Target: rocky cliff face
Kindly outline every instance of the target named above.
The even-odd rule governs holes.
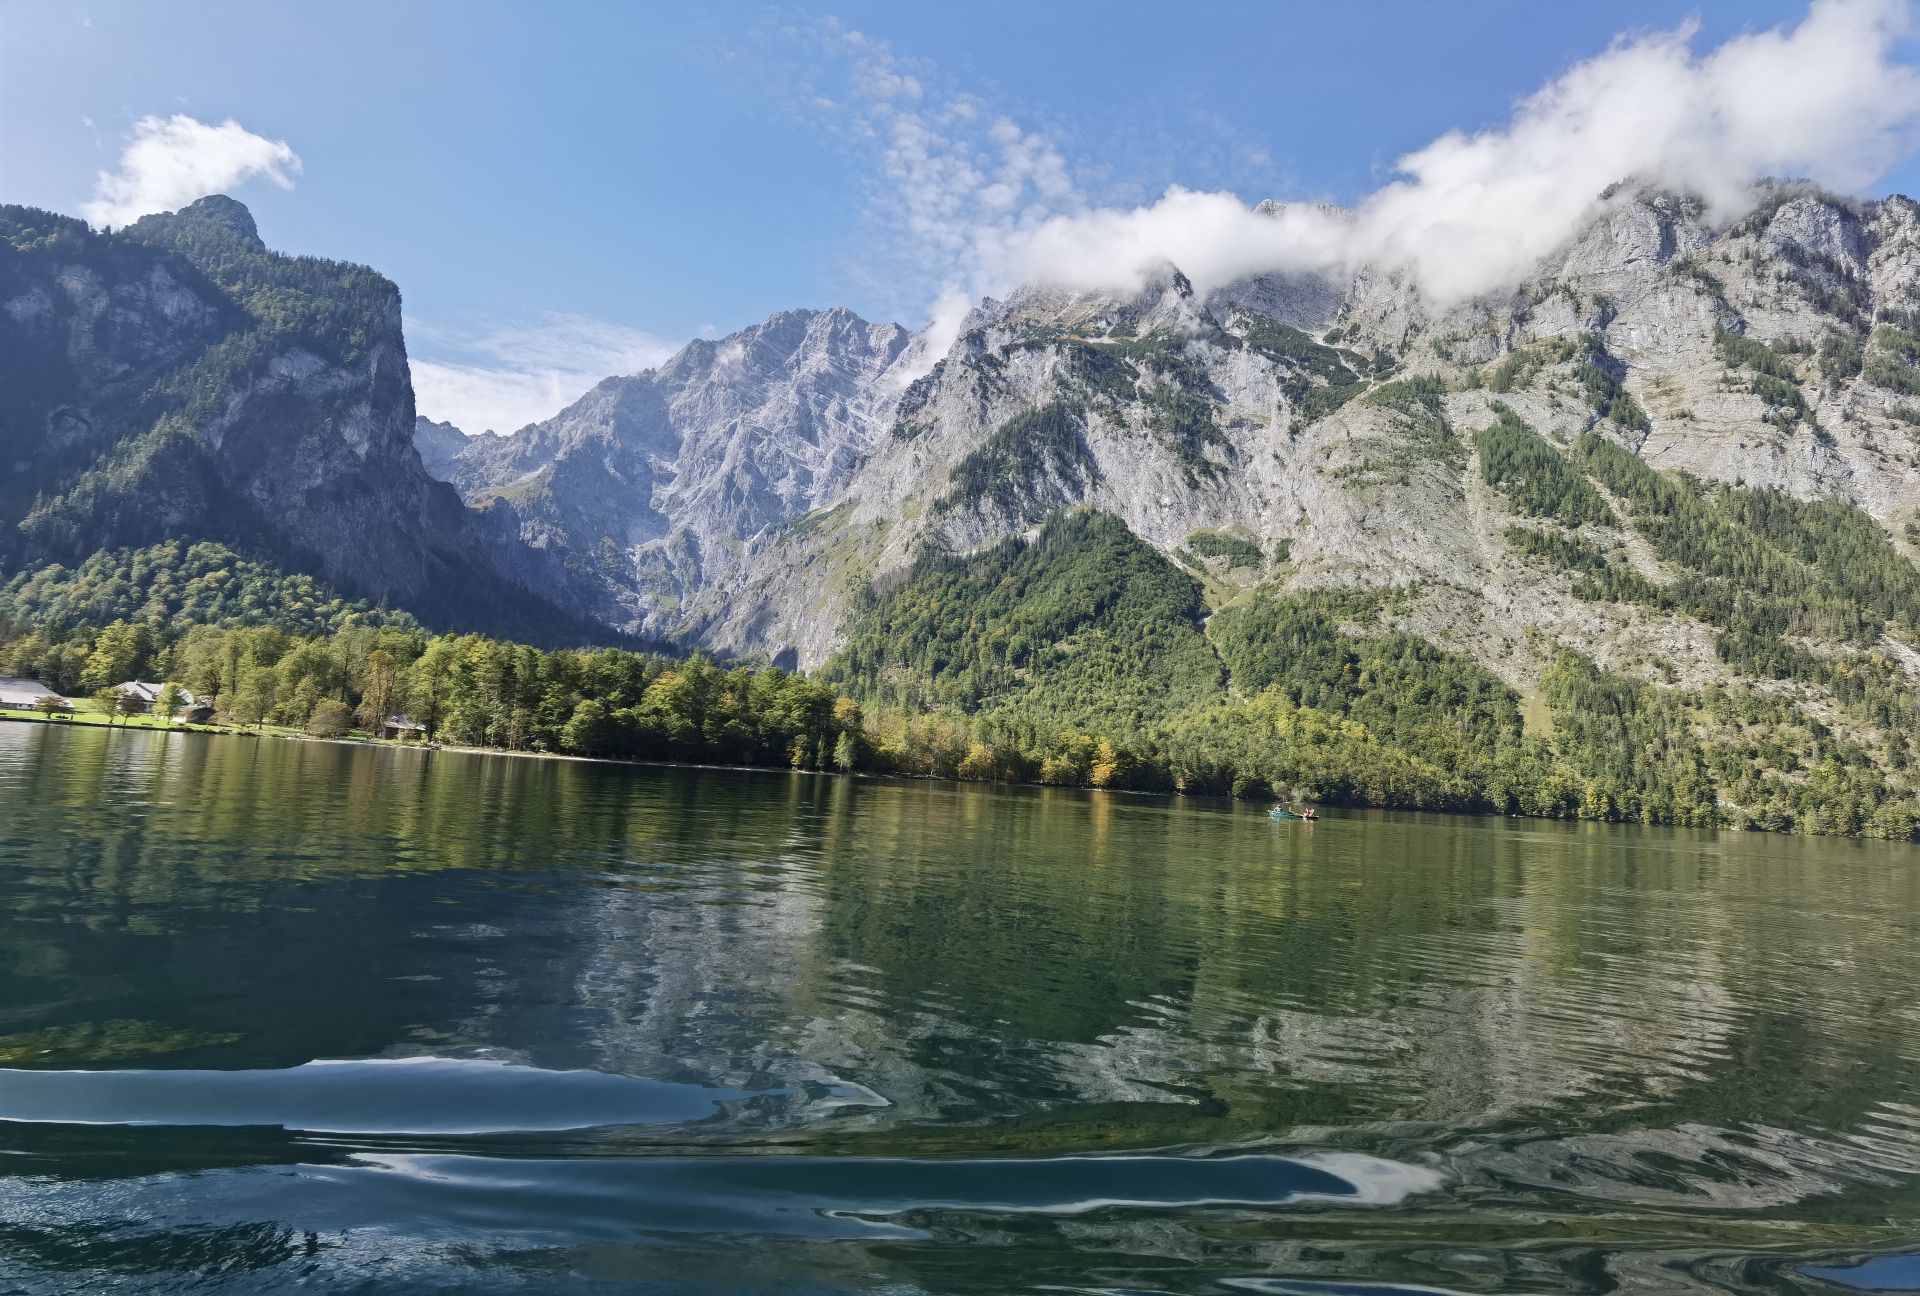
[[[1394,276],[1248,280],[1200,298],[1171,265],[1130,298],[1031,290],[981,306],[930,374],[902,385],[904,335],[844,316],[782,316],[733,340],[697,344],[657,374],[609,382],[558,419],[463,451],[456,476],[471,501],[495,493],[512,501],[530,538],[599,555],[614,617],[689,642],[819,664],[838,646],[864,591],[887,588],[928,551],[970,551],[1031,530],[1054,511],[1080,505],[1108,512],[1205,579],[1216,603],[1267,590],[1372,584],[1404,590],[1402,625],[1477,658],[1525,689],[1558,644],[1578,647],[1617,669],[1703,684],[1726,674],[1705,628],[1683,615],[1573,598],[1570,576],[1516,551],[1506,533],[1526,521],[1486,479],[1478,437],[1505,407],[1559,448],[1594,430],[1656,466],[1730,484],[1841,498],[1867,509],[1911,555],[1905,524],[1920,510],[1920,375],[1910,343],[1920,297],[1920,209],[1902,197],[1863,206],[1783,185],[1733,228],[1709,226],[1695,202],[1656,192],[1620,192],[1586,231],[1514,292],[1436,312]],[[1650,580],[1672,575],[1631,530],[1601,537]]]
[[[22,208],[0,208],[0,348],[8,382],[4,450],[11,471],[0,493],[1,557],[11,567],[77,560],[97,550],[182,538],[223,540],[321,575],[353,593],[406,605],[451,624],[482,624],[513,606],[524,630],[539,620],[543,605],[482,555],[496,550],[521,579],[536,580],[541,563],[510,533],[473,517],[450,487],[427,476],[414,446],[415,414],[396,287],[366,268],[268,252],[243,205],[215,196],[104,236],[66,218]]]
[[[625,628],[655,634],[682,631],[689,599],[711,590],[742,586],[749,544],[769,529],[836,498],[882,431],[899,386],[890,377],[910,338],[900,326],[871,324],[845,310],[784,312],[721,341],[695,341],[656,372],[608,379],[554,418],[507,436],[474,437],[446,468],[471,503],[511,509],[527,542],[558,555],[597,586],[596,614]]]
[[[168,538],[224,538],[446,620],[550,637],[564,618],[530,588],[624,630],[814,665],[833,654],[871,593],[893,587],[927,554],[976,552],[1082,506],[1106,513],[1204,581],[1215,608],[1265,592],[1356,586],[1397,588],[1397,624],[1476,658],[1525,690],[1558,646],[1576,646],[1626,673],[1700,685],[1729,675],[1710,627],[1671,606],[1576,597],[1577,575],[1514,543],[1514,528],[1536,525],[1490,474],[1484,437],[1502,417],[1520,420],[1560,456],[1591,432],[1651,465],[1706,480],[1858,504],[1909,557],[1920,498],[1920,208],[1902,197],[1867,205],[1780,185],[1742,222],[1715,227],[1684,197],[1622,190],[1580,235],[1514,291],[1437,310],[1395,276],[1261,277],[1201,294],[1170,264],[1129,295],[1027,289],[980,305],[932,365],[907,331],[837,310],[785,312],[727,339],[695,342],[655,372],[608,379],[556,417],[508,436],[472,437],[414,417],[396,289],[371,270],[268,253],[242,206],[216,198],[106,237],[52,214],[5,208],[0,280],[1,563],[15,569]],[[1583,535],[1662,588],[1676,574],[1621,508]]]
[[[418,415],[415,422],[414,445],[428,474],[438,481],[451,481],[455,462],[461,452],[467,448],[469,438],[463,431],[450,422],[432,420]]]

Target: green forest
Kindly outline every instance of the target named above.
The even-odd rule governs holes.
[[[25,615],[61,623],[103,624],[115,617],[257,622],[286,614],[299,632],[337,627],[347,615],[388,625],[404,615],[341,601],[295,571],[344,570],[287,531],[276,512],[236,486],[263,464],[293,453],[304,431],[341,416],[330,396],[276,395],[211,439],[205,429],[233,415],[233,398],[296,350],[362,375],[375,403],[409,409],[406,368],[378,357],[383,345],[399,356],[399,292],[391,282],[366,266],[269,252],[242,204],[214,195],[112,232],[38,209],[0,204],[0,297],[45,299],[63,275],[82,271],[106,285],[177,283],[195,303],[165,330],[103,326],[89,358],[69,347],[64,327],[16,328],[0,353],[0,443],[19,449],[9,473],[0,475],[0,567]],[[389,540],[418,555],[422,576],[402,587],[410,611],[442,627],[487,630],[546,643],[626,642],[506,578],[466,539],[451,535],[457,506],[451,497],[425,505],[427,526],[397,525]],[[376,491],[397,468],[369,460],[361,477],[304,494],[305,508],[329,509]]]
[[[350,622],[331,632],[292,634],[275,624],[173,627],[116,621],[96,631],[64,632],[9,624],[0,633],[0,670],[42,681],[66,694],[86,696],[133,678],[174,682],[212,705],[221,723],[242,729],[289,728],[326,736],[375,731],[388,717],[405,716],[424,727],[423,740],[508,750],[570,753],[611,758],[847,769],[871,765],[858,705],[818,683],[781,671],[612,649],[549,651],[476,635],[427,635],[421,630]]]
[[[811,676],[696,656],[586,646],[594,632],[539,618],[471,581],[451,587],[468,614],[430,617],[438,630],[484,623],[543,645],[436,632],[412,614],[347,595],[246,536],[126,544],[20,565],[0,586],[0,669],[81,698],[130,678],[172,682],[208,701],[226,727],[374,734],[388,716],[410,716],[425,741],[611,758],[735,763],[1476,812],[1911,838],[1920,824],[1909,746],[1920,712],[1884,637],[1920,638],[1920,572],[1859,508],[1659,473],[1612,438],[1643,423],[1603,350],[1569,344],[1515,353],[1478,383],[1506,393],[1546,364],[1570,365],[1595,427],[1570,447],[1548,440],[1502,403],[1470,442],[1482,478],[1516,518],[1503,540],[1520,559],[1562,575],[1575,598],[1689,618],[1707,627],[1734,683],[1690,693],[1612,674],[1576,651],[1559,649],[1526,698],[1480,664],[1394,627],[1416,590],[1208,589],[1204,560],[1258,579],[1268,563],[1261,546],[1231,532],[1195,531],[1173,562],[1109,514],[1054,508],[1045,483],[1089,476],[1085,404],[1061,400],[1010,420],[957,466],[936,512],[984,500],[1040,530],[973,554],[927,553],[901,581],[861,595],[841,651]],[[111,239],[42,213],[7,208],[4,232],[18,247],[57,243],[78,260],[165,256],[179,275],[205,275],[236,303],[234,318],[208,322],[243,350],[261,336],[295,336],[350,357],[392,292],[368,271],[264,254],[242,212],[220,208],[186,221],[156,218]],[[1088,403],[1144,391],[1151,433],[1187,449],[1191,475],[1221,470],[1204,454],[1218,435],[1176,348],[1149,336],[1107,353],[1073,343]],[[1394,410],[1418,455],[1464,466],[1470,445],[1448,425],[1437,379],[1387,381],[1360,397],[1359,358],[1277,325],[1243,343],[1297,361],[1305,396]],[[178,413],[253,362],[219,342],[199,369],[178,371],[140,397]],[[1766,345],[1723,331],[1717,341],[1729,369],[1758,390],[1791,366]],[[1629,534],[1665,566],[1654,581],[1624,557]],[[28,533],[54,515],[44,500],[25,519]],[[169,440],[158,432],[146,465],[164,464]],[[30,357],[0,361],[27,381]]]
[[[95,232],[78,220],[24,207],[0,206],[0,242],[17,255],[0,257],[0,291],[25,293],[55,265],[84,267],[108,282],[165,274],[218,306],[208,317],[185,322],[161,372],[135,339],[109,335],[129,379],[93,402],[82,434],[44,448],[35,470],[0,488],[0,515],[15,519],[29,555],[73,560],[100,548],[147,539],[152,527],[136,504],[140,494],[163,491],[225,521],[230,537],[258,542],[264,532],[235,500],[223,499],[190,431],[222,409],[233,392],[291,345],[344,365],[360,360],[399,301],[395,286],[365,266],[271,253],[263,247],[243,206],[214,196],[180,212],[149,216],[117,233]],[[25,445],[78,384],[75,362],[60,346],[57,332],[26,332],[26,344],[0,356],[0,377],[8,394],[1,429],[12,428]]]
[[[1911,570],[1841,511],[1655,475],[1640,482],[1603,442],[1581,444],[1569,459],[1502,420],[1503,466],[1486,470],[1542,518],[1592,518],[1591,504],[1563,473],[1577,462],[1617,493],[1652,539],[1697,573],[1664,588],[1646,583],[1573,531],[1514,529],[1523,553],[1576,570],[1582,598],[1652,601],[1702,614],[1748,659],[1832,690],[1866,725],[1888,724],[1885,751],[1820,721],[1778,692],[1725,686],[1689,694],[1612,675],[1575,651],[1559,651],[1538,690],[1545,722],[1523,723],[1523,698],[1476,662],[1389,627],[1399,591],[1258,593],[1210,613],[1200,583],[1104,513],[1059,513],[1030,544],[1016,540],[972,556],[930,555],[897,587],[860,607],[846,648],[812,677],[756,665],[612,649],[548,651],[483,635],[432,634],[408,616],[341,599],[316,583],[209,544],[103,554],[73,572],[17,578],[0,590],[0,669],[79,697],[131,678],[172,681],[207,701],[231,728],[374,733],[387,716],[410,716],[427,742],[622,759],[711,762],[1502,814],[1912,838],[1920,827],[1920,804],[1904,781],[1910,701],[1891,679],[1754,645],[1800,622],[1764,598],[1730,595],[1734,575],[1792,572],[1811,592],[1794,614],[1864,639],[1884,623],[1908,627],[1917,607]]]

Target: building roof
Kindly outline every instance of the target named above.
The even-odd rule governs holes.
[[[411,721],[405,714],[390,714],[385,717],[384,726],[400,730],[425,732],[425,725]]]
[[[160,692],[166,685],[162,682],[128,681],[114,686],[115,690],[120,693],[135,696],[150,705],[156,703]],[[182,687],[176,686],[179,690],[182,706],[191,709],[203,704],[191,692]]]
[[[49,686],[39,681],[20,677],[0,677],[0,705],[17,706],[30,706],[40,698],[49,696],[60,697],[58,693]]]

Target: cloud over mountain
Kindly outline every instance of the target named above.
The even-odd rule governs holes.
[[[1353,214],[1293,206],[1269,217],[1232,195],[1173,189],[1152,205],[1062,215],[985,243],[982,273],[997,281],[1045,279],[1081,286],[1112,286],[1170,259],[1204,287],[1262,270],[1346,270],[1367,262],[1407,270],[1431,298],[1448,302],[1515,282],[1590,216],[1602,192],[1617,181],[1642,181],[1698,194],[1720,218],[1736,216],[1748,201],[1753,180],[1770,175],[1802,176],[1847,192],[1871,183],[1912,148],[1920,118],[1920,76],[1892,56],[1909,27],[1908,7],[1897,0],[1818,0],[1797,27],[1743,34],[1700,56],[1691,49],[1694,27],[1623,37],[1604,53],[1575,66],[1519,103],[1504,127],[1476,133],[1450,132],[1397,162],[1399,178],[1364,199]]]
[[[487,430],[509,432],[553,415],[609,375],[633,375],[663,363],[678,347],[649,333],[585,315],[548,311],[510,320],[450,329],[410,318],[406,324],[411,346],[431,350],[435,358],[414,357],[411,366],[419,412],[433,419],[449,421],[471,434]]]
[[[120,226],[152,213],[175,210],[205,195],[226,192],[255,177],[264,177],[284,189],[291,189],[302,168],[301,159],[285,140],[272,140],[249,131],[231,118],[214,126],[184,114],[165,117],[150,115],[138,119],[116,169],[97,174],[92,200],[83,207],[83,216],[95,226]]]
[[[1235,193],[1172,186],[1158,200],[1138,205],[1104,199],[1045,130],[1027,129],[977,95],[946,88],[936,67],[895,54],[886,44],[829,22],[809,35],[841,65],[834,95],[811,100],[807,107],[868,150],[875,176],[868,220],[882,229],[882,263],[918,277],[937,328],[960,317],[955,302],[1038,280],[1085,288],[1129,288],[1148,268],[1171,260],[1203,289],[1263,271],[1347,271],[1369,263],[1407,272],[1430,299],[1442,304],[1516,282],[1592,216],[1602,193],[1617,182],[1644,182],[1697,194],[1721,220],[1738,216],[1763,176],[1803,177],[1847,193],[1863,189],[1913,150],[1920,121],[1920,74],[1895,56],[1912,26],[1906,0],[1816,0],[1798,24],[1742,34],[1706,51],[1695,50],[1697,26],[1628,34],[1517,102],[1505,124],[1475,132],[1451,131],[1397,160],[1394,178],[1346,212],[1303,203],[1263,212]]]

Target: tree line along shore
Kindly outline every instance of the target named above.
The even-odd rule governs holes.
[[[876,773],[1418,809],[1915,839],[1920,820],[1914,801],[1866,774],[1831,735],[1827,754],[1773,753],[1771,764],[1800,766],[1790,782],[1744,751],[1676,740],[1674,718],[1572,653],[1555,663],[1542,691],[1558,720],[1550,737],[1526,731],[1510,698],[1458,659],[1390,637],[1355,641],[1371,646],[1347,698],[1279,678],[1246,698],[1201,700],[1157,724],[1075,724],[1017,705],[973,714],[919,690],[878,687],[844,658],[819,675],[611,648],[547,650],[481,635],[433,635],[412,626],[352,624],[302,636],[271,625],[174,627],[118,621],[96,630],[0,622],[0,669],[88,699],[83,714],[96,722],[165,723],[165,716],[112,717],[102,692],[121,679],[165,680],[206,707],[220,729],[336,737],[400,734],[405,741],[594,758]],[[1299,618],[1285,626],[1251,627],[1299,672],[1329,650]],[[1713,705],[1752,705],[1722,696]]]

